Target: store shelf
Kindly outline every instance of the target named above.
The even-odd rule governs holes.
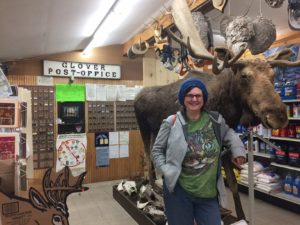
[[[282,100],[282,102],[286,103],[299,102],[300,102],[300,99],[291,99],[289,100]]]
[[[280,198],[287,201],[292,202],[296,204],[300,205],[300,198],[296,197],[292,195],[287,194],[283,192],[279,192],[281,193],[277,193],[271,194],[277,197],[278,198]]]
[[[283,192],[273,193],[269,193],[263,190],[254,187],[255,197],[259,199],[261,199],[272,204],[272,205],[276,205],[285,209],[288,210],[295,212],[299,214],[300,212],[300,198],[295,197],[291,195],[286,194]],[[248,186],[244,184],[238,182],[239,191],[243,192],[248,193]]]
[[[263,157],[266,158],[270,158],[272,157],[268,154],[259,152],[254,152],[254,155],[257,156]]]
[[[300,117],[288,117],[289,120],[299,120],[300,122]]]
[[[258,188],[254,187],[254,190],[271,196],[282,199],[283,200],[296,204],[300,206],[300,198],[296,197],[292,195],[287,194],[283,192],[271,193],[273,192],[267,192]],[[243,186],[248,188],[248,185],[238,182],[239,185]]]
[[[300,171],[300,168],[287,165],[283,164],[280,164],[275,162],[271,162],[271,165],[277,167],[283,168],[296,171]]]
[[[272,157],[268,154],[259,152],[253,152],[253,155],[256,156],[257,156],[270,159]],[[245,153],[248,154],[248,151]]]
[[[281,137],[276,137],[272,136],[267,138],[270,138],[268,139],[277,140],[281,140],[295,142],[300,142],[300,139],[293,138]]]

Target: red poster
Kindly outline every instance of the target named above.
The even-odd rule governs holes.
[[[14,159],[15,157],[15,151],[16,151],[15,147],[15,143],[16,141],[15,136],[9,136],[5,137],[0,137],[0,160],[10,159]]]

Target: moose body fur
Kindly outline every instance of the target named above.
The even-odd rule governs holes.
[[[247,126],[253,126],[261,123],[265,126],[271,128],[277,128],[286,126],[288,122],[285,107],[279,96],[275,91],[273,84],[274,75],[271,66],[263,60],[245,61],[241,61],[235,65],[232,69],[223,70],[221,74],[217,75],[194,72],[190,72],[185,79],[191,77],[196,77],[202,80],[206,84],[209,94],[207,103],[205,107],[209,110],[215,110],[222,114],[229,126],[233,128],[240,123]],[[151,147],[159,130],[162,120],[181,109],[177,99],[177,95],[180,84],[183,80],[178,81],[164,86],[145,87],[136,97],[134,107],[142,138],[144,143],[145,151],[149,161],[149,165],[151,165],[150,156]],[[222,159],[222,163],[225,170],[228,182],[234,198],[236,212],[239,219],[245,219],[238,193],[237,184],[233,171],[230,154],[225,154]],[[153,167],[149,172],[149,177],[151,184],[154,178]]]

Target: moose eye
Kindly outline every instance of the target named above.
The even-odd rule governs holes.
[[[242,81],[247,81],[248,83],[251,79],[251,75],[250,77],[249,75],[245,73],[241,73],[241,77]]]
[[[52,219],[53,225],[61,225],[62,223],[62,219],[60,215],[54,215]]]

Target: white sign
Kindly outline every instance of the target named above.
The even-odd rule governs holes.
[[[121,69],[119,65],[108,65],[92,63],[71,62],[65,61],[52,61],[44,60],[43,63],[43,70],[45,76],[49,76],[70,77],[91,78],[106,79],[121,79]]]

